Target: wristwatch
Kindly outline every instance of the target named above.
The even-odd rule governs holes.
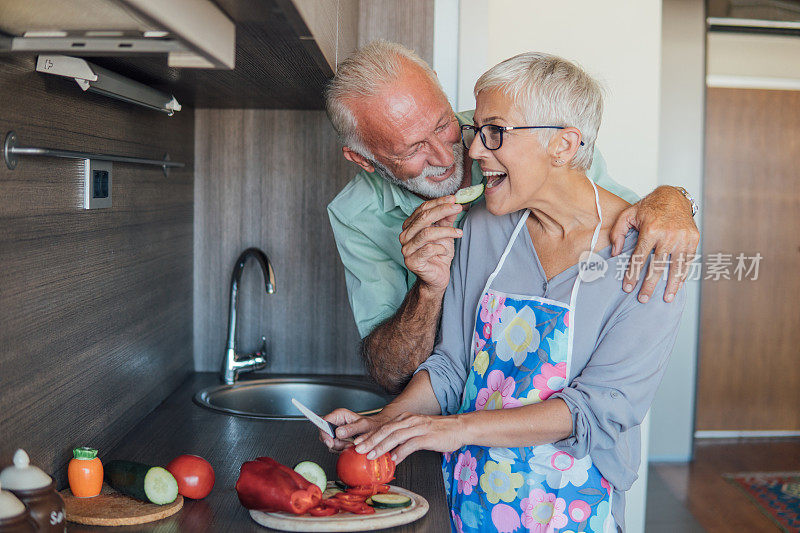
[[[699,210],[699,205],[695,199],[691,196],[685,188],[681,187],[676,187],[677,190],[689,201],[691,205],[692,214],[693,218]]]

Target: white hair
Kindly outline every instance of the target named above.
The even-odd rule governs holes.
[[[338,135],[341,142],[352,150],[375,162],[375,158],[367,148],[358,128],[358,121],[347,103],[355,100],[374,96],[401,75],[404,61],[410,61],[419,66],[437,87],[441,88],[437,77],[428,64],[413,51],[400,44],[382,40],[375,40],[361,47],[338,65],[336,74],[325,89],[326,108],[328,116]]]
[[[580,130],[584,146],[580,146],[569,165],[586,171],[591,165],[595,142],[602,116],[602,90],[600,84],[575,63],[554,55],[534,52],[520,54],[504,61],[491,68],[477,80],[474,90],[476,98],[481,91],[488,89],[498,89],[511,98],[528,123],[518,125],[525,126],[557,126],[574,127]],[[551,138],[559,130],[543,129],[537,131],[542,146],[546,148]]]

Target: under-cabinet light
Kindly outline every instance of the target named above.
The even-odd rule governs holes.
[[[39,55],[37,61],[36,70],[43,73],[73,78],[83,90],[102,94],[106,96],[166,113],[171,116],[182,108],[175,97],[123,76],[88,62],[81,58],[59,55]]]

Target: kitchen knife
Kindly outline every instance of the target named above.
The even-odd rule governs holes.
[[[333,438],[336,438],[335,431],[338,426],[329,422],[324,420],[297,400],[292,397],[291,401],[305,417],[323,431]]]

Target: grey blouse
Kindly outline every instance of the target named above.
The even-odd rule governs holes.
[[[664,303],[663,296],[666,280],[661,278],[648,304],[640,304],[637,299],[639,285],[630,294],[622,291],[621,276],[639,235],[633,230],[627,235],[622,255],[610,258],[611,246],[596,252],[609,263],[604,277],[594,281],[581,283],[576,304],[573,354],[568,387],[550,397],[565,401],[573,418],[573,435],[553,445],[579,458],[589,455],[601,473],[615,488],[612,513],[618,525],[624,526],[624,493],[636,479],[640,458],[640,425],[653,399],[666,367],[676,336],[685,301],[684,291],[678,292],[673,303]],[[451,279],[445,294],[439,337],[433,353],[416,371],[427,370],[443,414],[455,414],[460,407],[462,395],[472,360],[471,350],[476,307],[487,279],[496,266],[523,211],[496,218],[481,204],[472,208],[466,218],[451,272]],[[540,296],[568,303],[579,266],[574,265],[548,281],[527,230],[523,227],[493,285],[494,289],[508,293]]]

